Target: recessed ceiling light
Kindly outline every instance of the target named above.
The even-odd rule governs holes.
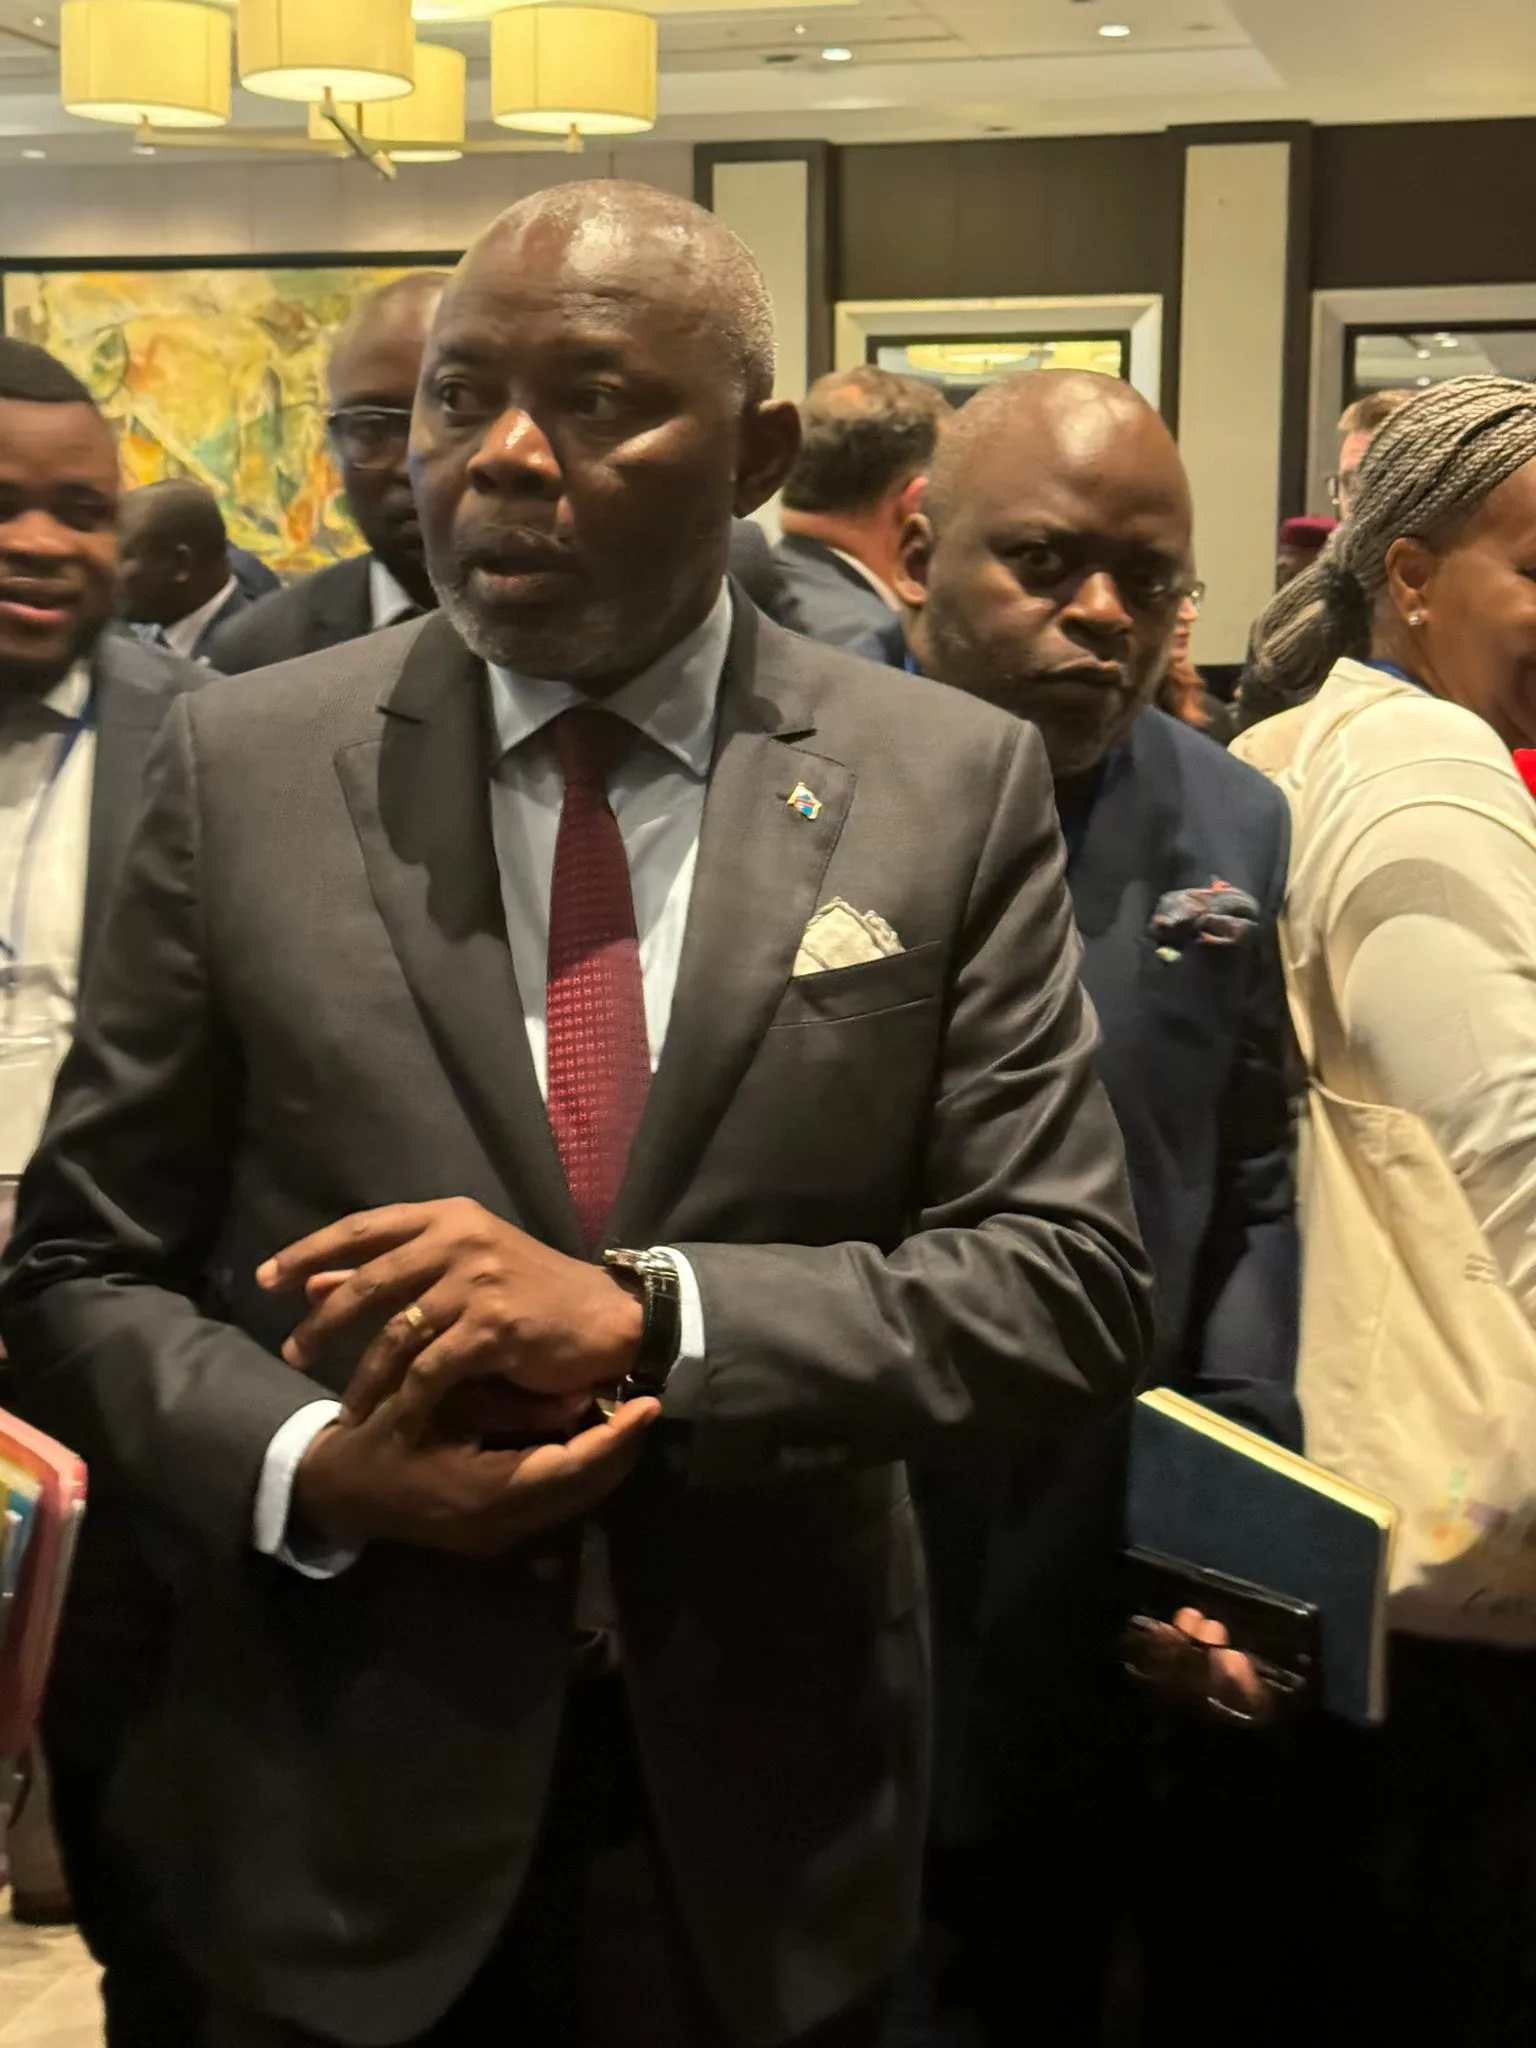
[[[829,46],[822,49],[821,56],[826,62],[839,63],[852,61],[853,53],[849,48],[842,46]]]
[[[154,144],[136,143],[133,147],[133,154],[142,157],[154,157],[157,153]]]
[[[1415,352],[1417,358],[1422,361],[1431,359],[1432,353],[1430,349],[1423,347],[1418,347]]]
[[[1416,384],[1418,388],[1427,388],[1432,385],[1433,380],[1429,375],[1421,376],[1416,379]]]
[[[45,29],[48,25],[46,18],[39,15],[32,17],[32,26],[37,29]]]
[[[29,148],[22,148],[21,155],[24,159],[32,161],[46,160],[46,150],[39,148]]]
[[[796,36],[803,37],[808,33],[807,26],[803,23],[796,23],[793,32]]]
[[[1435,337],[1441,349],[1453,350],[1458,349],[1460,345],[1459,340],[1454,335],[1441,333]]]
[[[1121,39],[1129,37],[1132,31],[1129,25],[1122,23],[1106,23],[1099,26],[1098,33],[1101,37],[1112,39]]]

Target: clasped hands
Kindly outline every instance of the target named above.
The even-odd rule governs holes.
[[[591,1511],[632,1469],[661,1407],[654,1399],[631,1399],[603,1418],[594,1398],[623,1379],[637,1352],[643,1317],[640,1297],[603,1267],[556,1252],[466,1198],[382,1208],[348,1217],[288,1247],[258,1269],[257,1283],[271,1292],[303,1289],[309,1308],[282,1350],[288,1364],[309,1371],[331,1347],[367,1341],[343,1399],[343,1412],[307,1448],[294,1479],[293,1511],[304,1534],[337,1547],[386,1538],[470,1556],[491,1556]],[[487,1448],[486,1435],[516,1436],[526,1448]]]

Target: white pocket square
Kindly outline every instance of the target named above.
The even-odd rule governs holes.
[[[858,912],[845,900],[837,897],[821,907],[806,926],[793,969],[794,977],[804,977],[897,955],[904,950],[896,933],[886,921],[873,912]]]

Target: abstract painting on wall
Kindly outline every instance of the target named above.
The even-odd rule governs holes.
[[[119,433],[125,484],[130,487],[168,476],[189,476],[209,485],[221,502],[232,541],[255,552],[284,576],[315,569],[358,550],[326,433],[326,362],[337,331],[361,297],[418,265],[321,267],[270,265],[225,268],[7,272],[4,278],[5,331],[46,347],[82,377]]]

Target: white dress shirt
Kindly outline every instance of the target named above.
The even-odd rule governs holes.
[[[90,698],[89,670],[81,663],[43,697],[17,691],[0,700],[0,1175],[19,1175],[34,1150],[44,1122],[54,1081],[74,1031],[95,759],[95,729],[85,720]]]
[[[421,608],[378,557],[374,554],[369,561],[369,593],[371,630],[379,631],[419,612]]]
[[[169,651],[183,658],[190,659],[202,633],[223,606],[238,588],[237,579],[231,574],[220,590],[206,603],[162,630],[161,639]]]
[[[852,553],[828,543],[832,553],[854,570],[882,599],[894,613],[900,613],[900,603],[893,589],[874,570]]]
[[[728,590],[723,586],[713,609],[695,632],[605,701],[605,708],[632,724],[641,736],[612,778],[608,795],[629,859],[652,1071],[660,1060],[670,1017],[690,902],[732,614]],[[564,783],[546,729],[564,711],[590,702],[575,685],[492,668],[488,675],[497,755],[490,782],[491,821],[509,945],[522,1003],[524,1026],[541,1093],[547,1092],[547,961],[551,887]],[[340,1403],[323,1399],[300,1409],[278,1430],[269,1448],[257,1494],[254,1545],[310,1576],[330,1576],[353,1560],[355,1550],[297,1554],[286,1543],[293,1479],[305,1448],[340,1410]],[[681,1283],[681,1343],[674,1373],[698,1368],[704,1357],[703,1303],[689,1263],[675,1254]]]

